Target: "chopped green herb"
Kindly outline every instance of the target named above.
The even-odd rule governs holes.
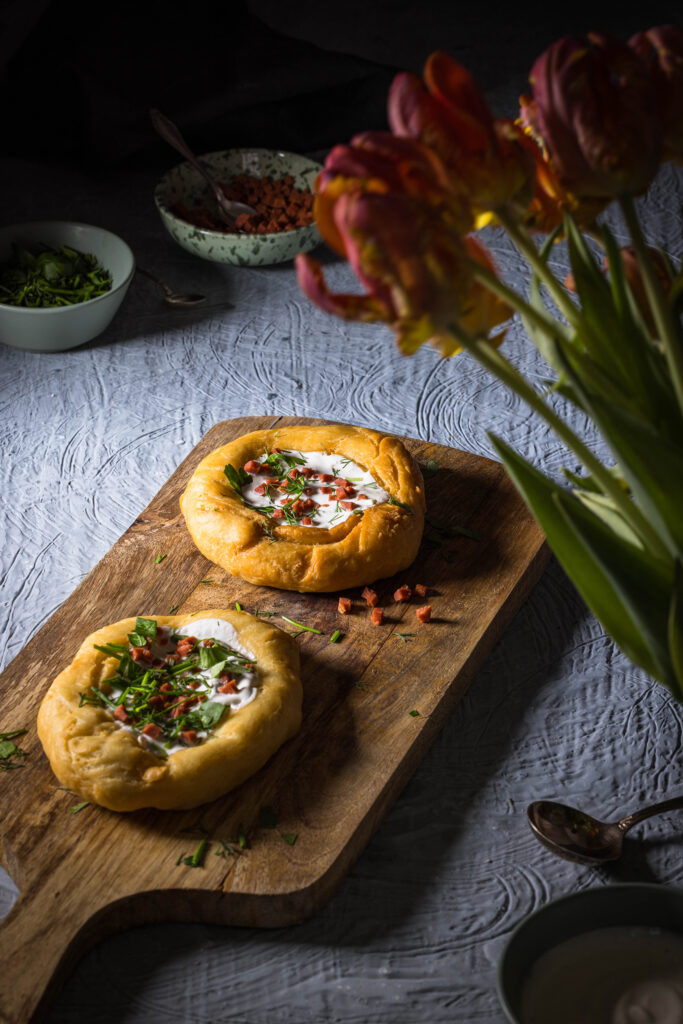
[[[16,738],[27,733],[27,729],[20,729],[5,733],[0,733],[0,771],[7,771],[15,769],[23,765],[23,760],[26,756],[25,752],[12,741]]]
[[[357,689],[364,691],[367,689],[366,685],[359,681],[354,681],[353,684]]]
[[[167,553],[162,553],[155,558],[155,564],[159,564],[160,563],[167,557]]]
[[[214,581],[210,579],[207,578],[199,581],[200,584],[206,586],[213,585]]]
[[[219,721],[226,710],[227,706],[217,702],[207,701],[198,708],[187,715],[187,722],[193,726],[207,730],[213,728]]]
[[[52,249],[45,246],[41,251],[33,252],[18,244],[13,242],[11,259],[0,268],[0,302],[9,305],[27,307],[49,307],[74,305],[94,298],[110,291],[112,284],[111,274],[100,266],[92,254],[86,254],[65,245]]]
[[[409,715],[413,717],[418,717],[419,715],[419,711],[415,709],[409,711]]]
[[[233,489],[243,501],[242,489],[245,485],[251,482],[253,478],[242,468],[236,469],[230,463],[224,467],[224,473]]]
[[[143,635],[137,632],[133,632],[128,635],[128,639],[131,645],[136,648],[145,646],[147,642],[147,638]]]
[[[204,836],[200,841],[196,849],[193,854],[182,858],[182,862],[189,867],[196,868],[203,866],[206,851],[208,843],[208,839]]]
[[[278,823],[278,816],[273,806],[265,805],[260,808],[258,822],[258,827],[268,829],[272,829],[276,827]]]
[[[329,643],[336,643],[340,641],[342,635],[340,630],[335,630],[330,637]]]
[[[261,610],[257,609],[255,613],[256,617],[272,617],[278,614],[274,611]]]
[[[309,632],[321,635],[322,631],[311,627],[309,627],[286,616],[282,615],[280,617],[292,625],[296,626],[302,631]]]
[[[238,846],[233,843],[222,840],[218,840],[219,848],[215,850],[215,855],[225,858],[229,855],[241,855],[243,851]]]
[[[411,642],[410,638],[414,637],[417,634],[408,632],[396,632],[392,634],[392,635],[400,639],[405,643]]]
[[[439,466],[437,462],[430,458],[421,468],[423,477],[426,480],[434,476],[439,470]]]
[[[237,838],[238,845],[241,850],[248,849],[250,845],[249,841],[246,835],[241,823],[238,830],[238,840]]]
[[[89,805],[91,801],[82,801],[69,807],[69,813],[75,814],[79,812]]]
[[[236,610],[241,612],[243,610],[241,605],[237,600],[235,603],[235,608]]]
[[[156,638],[157,632],[157,624],[155,620],[141,617],[137,617],[136,620],[135,632],[145,637],[152,639]]]
[[[180,606],[178,605],[175,605],[171,606],[168,612],[168,615],[173,614],[177,611]]]
[[[410,515],[414,515],[414,509],[409,505],[391,496],[387,499],[387,503],[396,506],[400,507],[404,510]]]
[[[293,846],[296,842],[298,837],[298,833],[282,833],[281,837],[288,845]]]

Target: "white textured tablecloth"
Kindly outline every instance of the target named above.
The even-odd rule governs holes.
[[[536,797],[562,798],[608,819],[681,789],[680,749],[683,709],[620,654],[585,608],[557,564],[553,561],[389,815],[330,903],[308,923],[276,932],[175,924],[130,930],[102,943],[83,959],[53,1005],[48,1024],[97,1021],[101,1024],[255,1024],[333,1022],[337,1024],[502,1024],[495,992],[495,965],[507,935],[526,913],[562,894],[623,879],[680,883],[682,814],[661,817],[642,827],[619,865],[600,871],[565,863],[542,850],[525,823],[525,806]],[[299,293],[292,265],[247,269],[218,266],[189,256],[165,235],[151,200],[155,176],[141,172],[94,179],[68,168],[4,161],[1,223],[57,217],[96,223],[123,235],[142,264],[180,290],[206,292],[209,302],[189,313],[169,310],[151,282],[136,276],[124,305],[106,333],[86,347],[56,355],[30,354],[0,346],[0,441],[2,454],[0,659],[5,666],[118,538],[207,429],[218,420],[254,413],[317,416],[404,433],[493,457],[486,431],[491,428],[551,474],[572,461],[540,421],[465,356],[444,362],[429,348],[410,359],[399,356],[385,328],[342,323],[317,310]],[[646,227],[680,260],[683,244],[677,216],[683,200],[683,177],[668,166],[647,198]],[[505,350],[534,380],[544,379],[544,367],[517,324],[509,332]],[[519,260],[503,240],[489,237],[505,277],[518,284],[524,280]],[[347,266],[328,257],[328,276],[338,291],[353,286]],[[16,890],[4,880],[0,892],[6,911]]]

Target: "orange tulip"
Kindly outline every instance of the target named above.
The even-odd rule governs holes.
[[[656,95],[658,112],[662,122],[663,134],[663,159],[683,163],[683,30],[671,25],[664,25],[638,34],[629,39],[629,44],[645,63],[653,79]]]
[[[580,199],[608,201],[623,194],[638,194],[648,186],[657,170],[661,154],[661,128],[656,108],[654,86],[642,61],[627,44],[607,36],[591,33],[585,38],[565,37],[552,45],[534,64],[530,75],[533,97],[522,109],[523,121],[536,138],[541,139],[555,173],[564,189]]]
[[[344,246],[344,254],[367,291],[364,295],[347,294],[335,295],[329,291],[319,264],[304,254],[297,256],[296,265],[300,287],[311,300],[327,311],[347,319],[385,322],[394,330],[399,348],[405,354],[414,353],[424,342],[429,342],[448,356],[461,349],[451,332],[459,326],[481,337],[512,315],[506,306],[473,281],[470,260],[474,260],[492,269],[490,258],[479,243],[463,239],[446,226],[438,210],[412,196],[371,192],[344,194],[338,197],[333,213],[336,228]]]
[[[522,130],[511,121],[495,120],[471,74],[457,62],[442,52],[435,52],[428,58],[424,71],[424,82],[413,73],[402,73],[395,78],[390,90],[388,108],[390,125],[396,135],[418,139],[434,150],[449,170],[460,179],[476,211],[485,212],[510,203],[526,207],[532,195],[534,165],[521,141]]]

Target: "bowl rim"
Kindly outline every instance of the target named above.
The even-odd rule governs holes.
[[[208,240],[243,239],[253,240],[255,238],[261,239],[291,237],[298,232],[305,232],[313,229],[319,234],[315,219],[310,224],[277,232],[265,232],[254,235],[235,232],[214,231],[197,226],[175,214],[159,195],[160,190],[167,184],[167,179],[182,167],[192,167],[191,163],[185,159],[168,169],[154,187],[154,201],[160,214],[183,226],[188,226]],[[323,169],[323,165],[309,157],[289,151],[262,147],[235,147],[228,149],[214,151],[198,155],[199,160],[235,153],[267,154],[309,160],[311,165],[320,173]]]
[[[511,1023],[519,1020],[508,999],[504,984],[503,974],[509,953],[521,933],[535,922],[538,917],[549,911],[556,911],[568,903],[579,902],[589,902],[593,900],[614,899],[614,894],[627,890],[632,893],[652,894],[675,894],[683,898],[683,886],[652,882],[621,882],[613,884],[576,891],[550,901],[530,912],[515,926],[508,936],[498,959],[496,974],[496,994],[506,1016]],[[565,938],[559,938],[549,949],[563,942]],[[595,930],[588,927],[586,931]]]
[[[123,280],[117,285],[101,295],[67,306],[52,306],[32,307],[18,306],[0,302],[0,311],[11,311],[18,314],[44,315],[72,311],[91,306],[113,296],[129,284],[136,270],[135,256],[128,243],[118,235],[106,228],[75,220],[51,219],[25,221],[14,224],[0,226],[0,234],[28,227],[67,225],[98,232],[114,239],[121,245],[131,264],[130,269]]]

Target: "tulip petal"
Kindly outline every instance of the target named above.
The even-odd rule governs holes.
[[[325,281],[321,265],[306,254],[299,253],[294,259],[299,286],[309,299],[325,311],[345,319],[366,322],[387,321],[386,311],[376,299],[368,295],[342,294],[334,294],[330,292]]]

